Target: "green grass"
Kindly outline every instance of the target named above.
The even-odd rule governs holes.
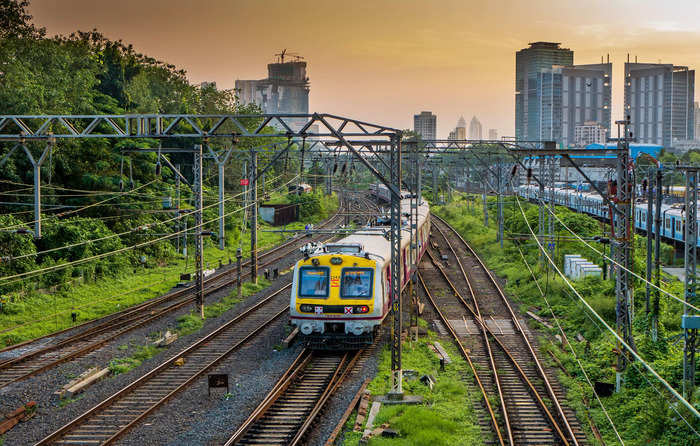
[[[151,345],[145,345],[141,346],[137,346],[135,351],[131,356],[122,358],[116,358],[111,360],[108,366],[113,376],[125,373],[141,365],[145,360],[149,359],[159,353],[158,347]]]
[[[194,271],[193,259],[191,255],[187,262],[184,258],[171,259],[166,265],[146,269],[137,268],[134,272],[117,277],[100,279],[93,283],[80,284],[52,294],[30,294],[14,300],[0,316],[0,346],[7,346],[49,334],[73,326],[71,312],[77,312],[77,324],[99,318],[163,294],[177,284],[181,273]],[[212,268],[218,266],[220,260],[224,263],[228,263],[229,258],[235,260],[235,254],[239,244],[239,239],[228,239],[226,249],[222,251],[213,246],[206,246],[204,254],[205,264]],[[287,226],[288,229],[303,229],[307,222],[317,223],[333,213],[338,205],[336,195],[322,198],[322,212],[305,222],[296,222]],[[288,235],[264,231],[273,227],[261,222],[258,232],[258,250],[264,250],[282,242]],[[249,257],[250,249],[249,233],[247,231],[240,240],[244,258]]]
[[[452,360],[444,372],[439,372],[439,361],[435,354],[429,349],[428,344],[437,338],[431,333],[416,342],[405,342],[402,354],[402,362],[404,370],[414,370],[418,372],[418,379],[404,380],[404,390],[407,394],[423,396],[424,402],[419,405],[383,405],[374,423],[375,428],[386,422],[400,433],[400,437],[393,439],[379,437],[370,439],[369,445],[423,445],[436,446],[467,445],[483,445],[482,434],[473,407],[479,396],[471,393],[463,380],[471,380],[471,371],[454,346],[448,342],[442,342]],[[374,396],[387,393],[391,387],[391,356],[389,348],[385,348],[381,353],[378,375],[369,384],[368,388]],[[347,422],[344,444],[350,446],[358,445],[362,432],[351,432],[356,414]],[[436,378],[436,384],[432,391],[418,380],[423,374],[429,374]]]

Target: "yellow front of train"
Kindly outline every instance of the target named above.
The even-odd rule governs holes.
[[[372,344],[376,328],[380,325],[386,310],[381,269],[377,261],[357,248],[353,253],[352,247],[336,247],[329,248],[330,252],[322,252],[310,255],[295,264],[290,303],[290,315],[291,323],[299,328],[300,334],[306,344],[315,349],[353,349]]]

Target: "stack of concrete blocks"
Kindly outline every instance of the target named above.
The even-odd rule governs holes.
[[[564,272],[567,277],[577,280],[587,277],[598,277],[602,276],[602,269],[597,265],[577,254],[568,254],[564,256]]]

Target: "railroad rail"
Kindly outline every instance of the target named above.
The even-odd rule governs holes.
[[[96,321],[91,321],[83,324],[84,329],[75,334],[45,346],[32,350],[10,359],[0,362],[0,388],[22,380],[98,349],[112,340],[186,306],[195,302],[196,297],[194,285],[167,293],[162,296],[134,306]],[[301,236],[297,236],[259,255],[259,269],[271,265],[294,254],[302,243],[320,240],[321,235],[311,239]],[[230,268],[213,274],[205,279],[205,296],[237,283],[235,269]],[[337,213],[319,226],[339,225],[341,218]],[[242,271],[241,278],[250,277],[250,259],[241,264],[248,270]],[[72,330],[78,327],[72,328],[40,338],[35,341]]]
[[[482,420],[482,430],[490,429],[495,435],[494,442],[502,445],[527,444],[551,444],[580,445],[586,443],[586,438],[573,411],[562,406],[563,390],[544,369],[536,353],[526,325],[520,321],[494,277],[469,245],[447,222],[433,214],[433,235],[427,257],[435,268],[422,267],[419,276],[427,297],[435,308],[441,320],[472,368],[475,378],[484,398],[488,419]],[[422,277],[429,281],[432,291],[440,281],[451,291],[450,295],[431,294]],[[497,410],[489,404],[489,396],[496,396],[499,402]]]
[[[38,442],[35,446],[54,444],[89,445],[105,445],[112,444],[134,427],[143,419],[231,354],[243,346],[271,324],[289,311],[289,300],[287,292],[292,284],[287,284],[223,325],[191,346],[171,357],[160,365]]]
[[[305,349],[281,377],[270,392],[248,418],[226,442],[224,446],[261,444],[270,445],[286,445],[293,446],[300,443],[325,404],[355,365],[363,350],[352,352],[330,353],[311,352]]]
[[[287,284],[183,351],[179,352],[151,371],[122,389],[40,441],[36,445],[62,444],[79,445],[111,444],[136,425],[139,421],[152,412],[243,345],[276,320],[288,312],[288,297],[285,292],[292,286]]]

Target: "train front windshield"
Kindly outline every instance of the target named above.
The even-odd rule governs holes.
[[[347,268],[343,270],[341,286],[341,296],[344,298],[370,298],[372,289],[373,270],[366,268]]]
[[[301,267],[299,275],[299,289],[298,294],[302,297],[307,297],[324,298],[329,296],[329,269],[326,267]]]

